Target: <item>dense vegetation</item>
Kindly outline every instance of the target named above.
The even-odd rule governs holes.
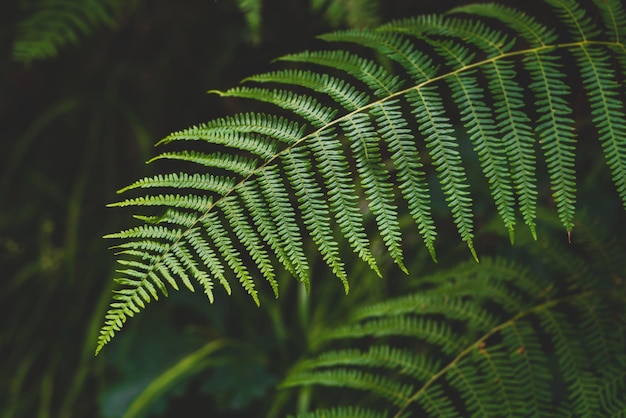
[[[558,416],[622,416],[626,413],[625,250],[626,155],[624,13],[617,1],[586,2],[577,12],[575,2],[528,3],[532,18],[503,7],[466,8],[488,26],[440,18],[402,19],[451,9],[469,2],[417,5],[413,2],[333,1],[142,2],[43,0],[0,5],[3,53],[0,109],[6,151],[0,155],[0,262],[3,269],[1,356],[0,417],[29,416],[211,416],[279,416],[299,412],[306,416]],[[332,47],[362,56],[300,54]],[[326,37],[332,46],[313,37],[336,28],[358,28]],[[157,159],[151,146],[165,136],[170,144]],[[106,245],[114,246],[123,267],[114,264]],[[300,97],[271,93],[272,87],[295,91]],[[326,151],[347,156],[345,161],[322,158]],[[117,201],[133,210],[105,209],[106,204]],[[398,19],[374,33],[365,28]],[[113,191],[124,188],[135,196],[119,198]],[[215,303],[200,292],[185,291],[199,285]],[[282,55],[293,64],[269,62]],[[224,98],[201,93],[216,88]],[[214,142],[198,148],[198,137]],[[329,198],[338,187],[340,203]],[[121,292],[110,307],[111,291]],[[124,214],[141,215],[131,223]],[[102,235],[124,240],[104,242]]]

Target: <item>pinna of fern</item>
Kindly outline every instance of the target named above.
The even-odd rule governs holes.
[[[461,152],[461,143],[469,138],[489,186],[497,210],[512,240],[518,211],[534,235],[538,197],[538,161],[545,160],[557,213],[568,234],[574,226],[577,185],[575,155],[580,139],[575,132],[571,81],[581,79],[595,129],[620,199],[626,207],[626,130],[623,95],[618,82],[626,73],[626,52],[623,41],[626,16],[619,1],[597,1],[583,7],[574,1],[545,0],[569,33],[549,29],[527,13],[494,4],[469,5],[442,16],[425,16],[394,22],[373,30],[347,30],[321,36],[322,40],[340,44],[340,48],[294,54],[279,58],[288,68],[248,77],[245,84],[217,94],[271,104],[274,113],[245,113],[218,119],[166,136],[160,144],[178,144],[176,150],[165,152],[154,159],[187,162],[187,172],[146,177],[122,190],[149,193],[110,205],[153,211],[136,216],[146,224],[107,236],[125,241],[117,247],[120,262],[128,268],[120,272],[122,288],[116,295],[99,338],[98,351],[109,341],[124,322],[179,281],[192,290],[196,280],[212,301],[217,280],[230,293],[232,279],[238,280],[258,304],[255,276],[263,276],[278,296],[276,273],[280,265],[309,288],[309,263],[302,244],[307,235],[314,241],[324,261],[349,291],[348,274],[338,243],[346,239],[353,251],[377,273],[380,260],[370,246],[372,230],[381,236],[390,259],[405,271],[402,236],[417,230],[434,260],[437,231],[431,201],[434,191],[428,173],[434,172],[459,235],[474,256],[474,202],[466,170],[471,156]],[[399,216],[408,210],[416,229],[400,228]],[[368,56],[385,56],[392,65],[382,66]],[[589,13],[600,11],[601,21],[590,20]]]

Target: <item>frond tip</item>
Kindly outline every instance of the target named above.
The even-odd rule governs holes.
[[[134,217],[145,225],[107,236],[124,242],[115,247],[124,269],[119,273],[122,286],[108,315],[98,349],[136,312],[168,286],[200,284],[210,300],[214,299],[216,282],[229,294],[236,280],[258,305],[257,278],[264,278],[278,296],[277,272],[285,270],[310,289],[311,262],[318,256],[308,251],[307,238],[348,292],[350,272],[340,249],[344,243],[380,276],[382,265],[393,263],[406,273],[407,238],[418,234],[432,258],[436,260],[435,208],[448,211],[457,233],[478,261],[474,242],[480,173],[494,207],[513,241],[518,213],[534,237],[539,202],[552,198],[562,224],[569,234],[575,224],[579,182],[576,161],[581,146],[593,148],[593,135],[578,136],[574,115],[587,112],[619,195],[626,208],[626,112],[621,81],[626,74],[625,13],[619,1],[594,1],[585,6],[571,0],[545,0],[565,33],[547,27],[527,13],[507,7],[488,4],[460,7],[445,15],[417,17],[387,24],[377,29],[347,30],[321,36],[322,40],[339,45],[328,50],[282,56],[279,65],[298,66],[248,77],[241,86],[213,94],[264,103],[269,113],[245,113],[216,119],[169,135],[158,144],[176,147],[150,160],[174,159],[183,172],[162,174],[139,180],[120,191],[133,195],[110,206],[138,209]],[[570,80],[581,80],[589,109],[573,109],[571,104],[580,102]],[[551,197],[543,194],[542,163],[546,165]],[[599,19],[590,19],[589,8],[600,8]],[[377,64],[370,56],[386,57],[386,65]],[[440,194],[443,205],[435,206],[433,197]]]

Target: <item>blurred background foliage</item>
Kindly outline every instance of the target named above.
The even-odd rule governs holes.
[[[306,352],[322,328],[343,319],[353,306],[401,291],[407,278],[389,265],[385,280],[377,279],[358,262],[352,269],[352,291],[346,298],[338,281],[317,279],[313,270],[313,292],[309,299],[293,280],[283,280],[281,298],[276,302],[267,291],[258,310],[243,293],[219,298],[210,306],[203,295],[177,291],[164,303],[155,303],[130,322],[97,358],[93,356],[96,338],[110,300],[115,266],[103,235],[127,227],[128,218],[104,206],[115,199],[115,191],[152,170],[143,163],[153,155],[152,145],[168,133],[216,117],[244,110],[245,103],[203,94],[208,89],[227,89],[246,76],[268,70],[271,59],[318,45],[313,36],[336,28],[366,26],[409,15],[441,11],[464,2],[458,1],[435,2],[402,0],[384,2],[344,0],[279,0],[262,2],[226,0],[81,1],[11,0],[0,3],[0,229],[0,316],[0,418],[25,417],[185,417],[208,416],[237,417],[263,416],[292,402],[306,402],[306,391],[296,401],[276,392],[275,387],[290,366]],[[612,186],[606,173],[590,158],[582,163],[591,176],[587,184]],[[412,274],[434,269],[426,250],[420,249],[410,260]],[[620,208],[616,197],[595,210],[608,225],[615,220]],[[439,269],[469,255],[457,244],[441,253]],[[483,253],[500,251],[488,228],[477,246]],[[80,11],[78,20],[54,16],[54,4]],[[580,193],[589,201],[607,193],[605,189],[590,186]],[[453,225],[442,225],[440,242],[445,242],[446,233],[455,234]],[[92,3],[103,7],[100,14],[83,13]]]

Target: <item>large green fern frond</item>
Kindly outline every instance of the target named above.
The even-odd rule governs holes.
[[[340,45],[335,49],[289,55],[280,60],[290,67],[247,78],[245,85],[218,93],[223,96],[266,103],[274,108],[267,113],[247,113],[214,120],[170,135],[160,142],[174,148],[154,158],[187,163],[183,173],[155,175],[122,190],[141,194],[113,204],[144,212],[135,216],[147,224],[109,237],[126,241],[120,252],[122,288],[116,296],[100,335],[99,351],[135,312],[179,281],[191,289],[197,280],[212,301],[218,281],[229,294],[232,280],[239,281],[258,304],[257,279],[264,277],[277,295],[276,271],[282,267],[308,287],[310,270],[304,244],[309,235],[327,264],[348,291],[349,271],[338,249],[344,239],[356,254],[377,272],[387,257],[405,271],[403,238],[417,231],[434,259],[437,231],[432,199],[440,190],[461,238],[474,256],[475,179],[467,172],[473,158],[479,162],[495,206],[512,240],[518,212],[534,234],[540,189],[540,161],[545,162],[557,212],[567,233],[573,229],[577,196],[576,152],[584,138],[577,136],[573,110],[574,83],[581,79],[598,139],[621,201],[626,207],[626,128],[623,91],[619,83],[626,74],[625,13],[619,1],[598,1],[586,8],[570,0],[545,0],[566,30],[562,34],[546,27],[526,13],[503,6],[484,4],[455,9],[450,15],[419,17],[391,23],[375,30],[348,30],[325,35],[320,39]],[[412,227],[401,226],[400,216],[407,211],[415,222]],[[381,236],[386,255],[372,245],[373,236]],[[386,56],[388,65],[377,64],[371,56]],[[592,8],[602,19],[590,19]]]
[[[598,260],[611,248],[605,237],[602,245],[564,249],[552,242],[540,250],[545,262],[532,269],[513,261],[486,259],[479,264],[462,264],[451,270],[417,280],[417,293],[359,308],[346,325],[324,332],[319,355],[301,361],[294,366],[283,383],[284,388],[307,386],[313,393],[314,405],[324,411],[328,408],[356,411],[357,406],[371,409],[337,416],[364,417],[373,410],[385,417],[414,416],[442,417],[491,416],[577,416],[581,417],[618,416],[625,413],[626,369],[625,359],[626,327],[623,308],[626,295],[622,282],[612,278],[622,276],[626,270],[623,257],[615,253],[608,257],[615,270],[608,272]],[[580,259],[591,260],[583,271],[574,269]]]

